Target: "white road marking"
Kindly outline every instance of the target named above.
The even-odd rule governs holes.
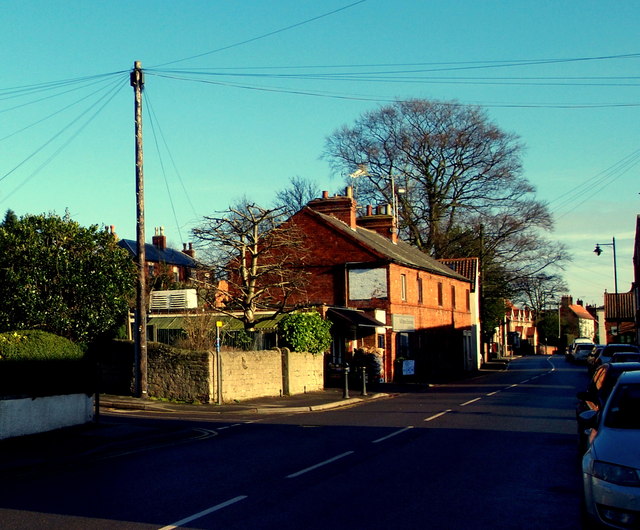
[[[497,390],[486,394],[486,396],[491,396],[495,395],[500,392],[501,392],[501,390]]]
[[[443,411],[432,416],[428,418],[424,419],[424,422],[428,422],[436,419],[448,413],[449,412],[451,412],[451,409],[446,409],[448,410]]]
[[[508,387],[507,388],[507,389],[514,388],[518,386],[518,384],[513,384]]]
[[[343,453],[332,458],[312,466],[291,474],[286,476],[286,478],[295,478],[301,475],[316,469],[340,459],[350,455],[354,453],[354,451],[350,451]]]
[[[372,443],[379,443],[397,435],[398,435],[406,431],[415,428],[412,426],[408,426],[404,428],[394,432],[388,435],[378,439],[372,441]]]
[[[466,406],[473,403],[478,401],[482,399],[481,397],[476,397],[478,398],[472,399],[459,405],[462,407],[462,406]]]
[[[193,515],[171,524],[163,527],[158,530],[171,530],[177,528],[209,514],[224,508],[247,498],[247,496],[238,496],[234,498],[212,507],[197,513]]]

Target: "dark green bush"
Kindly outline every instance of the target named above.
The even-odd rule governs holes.
[[[320,354],[328,350],[331,344],[331,322],[322,319],[321,315],[315,311],[292,313],[285,316],[279,323],[278,330],[286,346],[290,347],[294,351],[304,352],[303,351]]]
[[[63,337],[39,330],[22,330],[10,332],[0,333],[0,361],[41,361],[64,360],[78,360],[84,358],[84,351],[80,346]]]

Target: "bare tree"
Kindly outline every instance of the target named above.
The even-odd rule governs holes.
[[[557,303],[563,293],[568,292],[568,286],[562,278],[556,275],[543,273],[537,275],[524,278],[517,282],[516,288],[519,294],[518,300],[526,304],[540,317],[545,309],[548,309],[549,305]]]
[[[327,138],[325,156],[339,174],[349,174],[359,167],[367,168],[359,178],[359,199],[392,204],[397,201],[399,228],[403,236],[414,245],[437,258],[475,256],[502,263],[509,279],[514,280],[537,274],[548,267],[561,264],[568,256],[563,246],[545,239],[545,232],[553,228],[553,220],[546,204],[535,199],[533,185],[521,175],[521,145],[515,135],[504,132],[491,122],[480,107],[463,105],[453,102],[436,102],[410,99],[365,114],[351,127],[344,126]]]
[[[199,240],[201,248],[206,251],[214,279],[213,287],[204,290],[204,295],[208,302],[224,313],[241,318],[246,331],[253,331],[257,323],[298,307],[290,301],[304,299],[304,290],[308,276],[299,265],[304,259],[304,242],[301,232],[292,224],[282,224],[283,213],[281,208],[267,209],[245,200],[215,216],[205,217],[202,225],[193,230],[193,235]]]
[[[283,189],[277,192],[275,201],[276,207],[281,208],[284,213],[288,216],[292,215],[303,208],[308,202],[321,196],[321,191],[315,182],[304,178],[300,176],[296,176],[289,179],[289,187]]]

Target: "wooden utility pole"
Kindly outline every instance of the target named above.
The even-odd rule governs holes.
[[[144,210],[143,150],[142,119],[142,92],[144,84],[144,78],[140,61],[135,61],[130,76],[130,82],[134,90],[135,140],[136,183],[137,227],[137,265],[138,269],[136,317],[135,354],[136,386],[136,396],[143,398],[147,398],[147,346],[146,267]]]

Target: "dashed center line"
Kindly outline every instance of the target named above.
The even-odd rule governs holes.
[[[172,530],[179,527],[219,510],[236,503],[247,498],[244,494],[243,496],[238,496],[234,498],[202,511],[176,522],[166,526],[159,529],[161,530]]]
[[[444,411],[443,411],[432,416],[428,418],[424,419],[424,422],[428,422],[436,419],[452,411],[450,410],[452,409],[448,409]]]
[[[350,455],[354,453],[354,451],[348,451],[329,459],[309,467],[299,471],[286,476],[286,478],[294,478],[323,466]]]
[[[409,430],[415,428],[412,426],[408,426],[406,427],[401,429],[390,434],[372,441],[372,443],[379,443]]]
[[[460,406],[466,406],[473,403],[478,401],[482,399],[482,397],[478,397],[474,399],[472,399],[459,405]]]
[[[492,396],[497,394],[502,391],[501,390],[497,390],[486,394],[486,396]]]

